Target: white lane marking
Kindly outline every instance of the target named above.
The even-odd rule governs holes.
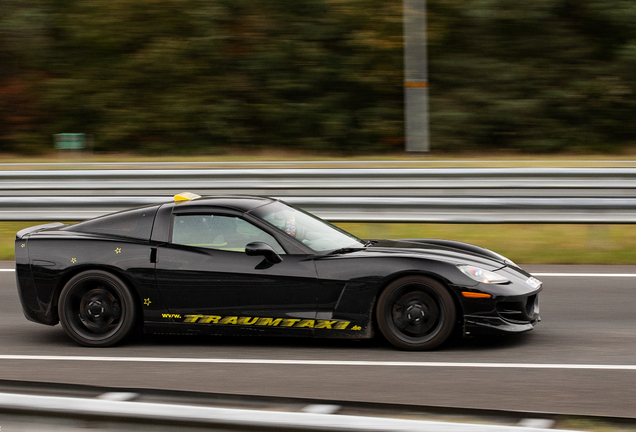
[[[244,364],[267,365],[298,365],[321,366],[365,366],[408,367],[439,367],[462,368],[501,368],[524,369],[563,369],[586,370],[636,370],[636,365],[573,364],[509,363],[470,363],[448,362],[414,362],[392,361],[355,361],[333,360],[297,360],[275,359],[244,359],[222,358],[186,358],[152,357],[103,357],[81,356],[49,356],[27,355],[0,355],[0,360],[9,360],[62,361],[111,362],[154,363],[181,363],[190,364],[194,363],[209,364]]]
[[[16,270],[14,269],[0,269],[0,272],[13,272]]]
[[[601,273],[532,273],[533,276],[540,277],[605,277],[628,278],[632,278],[636,277],[636,274],[627,274],[615,273],[609,274]]]

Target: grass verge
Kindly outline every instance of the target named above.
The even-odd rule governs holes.
[[[461,241],[478,245],[495,251],[520,264],[636,264],[636,225],[579,225],[557,224],[498,224],[494,225],[474,224],[419,224],[389,223],[385,224],[369,223],[339,223],[340,227],[362,238],[438,238]],[[15,235],[20,229],[46,222],[0,222],[0,260],[13,260]]]
[[[425,167],[429,168],[470,167],[514,167],[518,168],[527,167],[636,167],[636,148],[622,154],[522,154],[510,152],[499,152],[495,155],[472,154],[468,153],[450,154],[436,152],[422,153],[360,154],[350,155],[308,152],[304,151],[272,150],[241,152],[236,151],[212,155],[165,155],[153,156],[124,153],[113,153],[95,154],[88,152],[52,151],[46,154],[34,156],[0,153],[0,170],[27,169],[73,169],[86,168],[90,169],[119,167],[126,168],[149,168],[143,163],[161,163],[165,167],[175,168],[210,167],[217,165],[225,167],[242,166],[247,162],[252,167],[265,166],[270,167],[278,165],[288,167],[334,167],[336,162],[338,167],[358,167],[360,162],[364,162],[366,167]],[[109,165],[103,166],[94,166],[95,163]]]
[[[455,240],[478,245],[497,252],[520,264],[636,264],[636,225],[585,225],[563,224],[408,224],[401,223],[374,224],[343,223],[338,226],[362,238],[437,238]]]

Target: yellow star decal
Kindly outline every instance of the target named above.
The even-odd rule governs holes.
[[[71,262],[74,263],[78,262],[77,261],[76,258],[71,258]]]
[[[26,245],[25,244],[21,244],[21,248],[24,248]]]
[[[152,303],[151,302],[150,298],[146,298],[145,300],[144,298],[144,303],[147,307],[148,306]]]
[[[116,255],[117,254],[121,253],[121,248],[116,248],[115,251]]]

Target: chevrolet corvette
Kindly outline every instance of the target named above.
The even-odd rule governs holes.
[[[542,289],[542,283],[508,259],[487,249],[455,241],[433,239],[363,240],[319,218],[276,199],[251,196],[202,197],[184,192],[169,202],[132,209],[69,225],[56,223],[30,227],[17,232],[15,247],[16,273],[19,295],[26,319],[45,325],[60,325],[74,342],[91,347],[111,346],[123,341],[137,327],[150,334],[268,335],[363,339],[379,334],[397,348],[407,350],[431,350],[446,341],[455,330],[464,335],[529,332],[540,321],[538,294]]]

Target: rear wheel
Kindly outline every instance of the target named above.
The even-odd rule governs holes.
[[[58,311],[62,327],[71,338],[80,344],[91,347],[102,347],[114,345],[128,336],[134,327],[135,319],[135,305],[134,300],[128,288],[119,278],[108,272],[97,270],[89,270],[81,273],[70,279],[61,292],[58,307]]]
[[[436,347],[448,339],[452,332],[456,317],[455,307],[451,294],[442,284],[430,278],[419,276],[410,276],[395,281],[388,285],[379,297],[376,310],[379,329],[386,339],[396,347],[406,350],[428,350]]]

